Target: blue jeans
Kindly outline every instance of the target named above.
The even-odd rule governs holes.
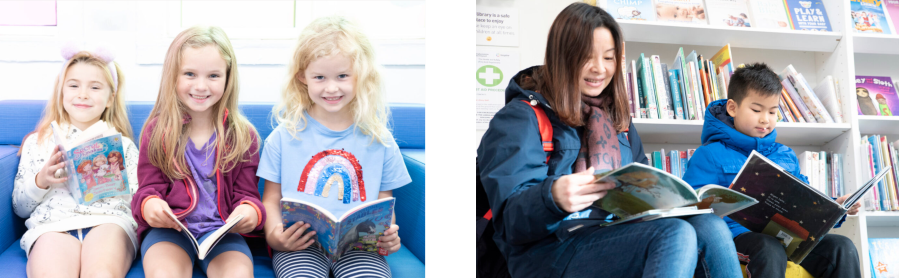
[[[696,234],[699,254],[698,263],[695,270],[694,277],[742,277],[736,250],[731,233],[724,221],[724,220],[714,214],[705,214],[684,218],[694,229]]]

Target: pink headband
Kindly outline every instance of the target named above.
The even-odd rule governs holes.
[[[112,89],[114,94],[117,90],[118,84],[116,68],[113,62],[115,55],[112,51],[106,48],[98,46],[92,51],[87,50],[83,47],[79,47],[76,43],[70,42],[64,45],[61,49],[62,57],[67,61],[62,68],[59,77],[59,84],[62,85],[66,69],[70,60],[79,52],[86,51],[90,53],[95,57],[106,63],[113,80]]]

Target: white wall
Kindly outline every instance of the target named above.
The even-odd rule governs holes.
[[[312,19],[329,14],[342,14],[358,20],[373,41],[385,78],[385,90],[388,102],[425,104],[425,22],[423,1],[345,1],[337,3],[322,1],[275,1],[183,2],[179,1],[125,2],[59,1],[57,5],[57,26],[0,26],[0,100],[13,99],[48,99],[52,93],[52,86],[63,62],[59,53],[62,43],[68,41],[83,41],[93,44],[101,44],[113,49],[117,55],[116,61],[124,70],[126,86],[126,99],[130,101],[154,101],[157,95],[164,56],[169,45],[178,32],[195,24],[217,25],[223,27],[231,39],[239,65],[241,88],[240,102],[275,102],[279,100],[281,87],[285,83],[287,67],[298,34]],[[209,5],[215,5],[215,13],[208,12]],[[278,15],[280,20],[261,20]]]

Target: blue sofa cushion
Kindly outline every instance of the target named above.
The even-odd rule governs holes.
[[[12,208],[12,199],[11,197],[14,186],[14,180],[18,167],[19,158],[17,157],[18,147],[0,145],[0,191],[5,196],[0,196],[0,214],[0,250],[4,250],[11,246],[20,249],[18,240],[25,231],[24,220],[13,213]]]

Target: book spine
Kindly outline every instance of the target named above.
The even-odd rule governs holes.
[[[866,142],[867,142],[866,136],[862,136],[858,151],[859,155],[858,163],[860,164],[861,173],[862,177],[866,178],[870,173],[870,166],[869,162],[870,158],[868,155]],[[865,210],[870,211],[874,211],[878,210],[879,205],[877,205],[876,200],[876,195],[877,190],[871,190],[865,194],[863,206]]]
[[[819,154],[818,175],[818,183],[820,191],[827,193],[827,174],[826,176],[827,170],[827,166],[826,152],[820,150]]]
[[[687,152],[688,158],[688,162],[691,159],[695,151],[695,149],[688,149]]]
[[[777,117],[777,122],[785,122],[787,121],[784,116],[782,108],[782,105],[780,105],[778,106]]]
[[[839,100],[836,95],[837,88],[833,76],[826,76],[820,85],[814,89],[814,91],[821,102],[836,123],[845,123]]]
[[[795,88],[791,79],[785,78],[782,82],[784,89],[788,91],[788,95],[795,105],[798,107],[799,111],[804,118],[806,122],[811,123],[816,123],[815,118],[800,97]]]
[[[668,155],[666,155],[665,158],[665,171],[669,173],[670,174],[672,173],[671,162],[671,157]]]
[[[665,99],[666,97],[668,105],[669,111],[670,119],[676,119],[676,113],[674,107],[674,103],[672,94],[673,90],[672,89],[669,75],[668,66],[666,63],[660,63],[661,67],[661,78],[664,82],[666,94]]]
[[[695,86],[692,67],[692,61],[685,66],[684,71],[685,88],[688,90],[685,93],[687,100],[688,106],[691,116],[691,120],[695,120],[700,119],[700,114],[701,112],[698,105],[695,101]]]
[[[631,118],[634,118],[636,109],[635,105],[635,101],[633,97],[633,86],[631,86],[631,75],[628,71],[624,76],[624,81],[626,88],[627,96],[628,100],[629,114]]]
[[[681,171],[679,159],[680,157],[677,150],[673,150],[669,152],[669,157],[671,161],[671,171],[673,175],[678,176],[679,176]]]
[[[681,104],[682,104],[680,96],[681,96],[680,85],[678,84],[679,78],[679,70],[675,69],[671,69],[669,72],[669,82],[672,86],[671,87],[671,93],[673,100],[675,110],[675,114],[676,118],[681,120],[686,119],[684,114],[684,110]]]
[[[655,151],[652,153],[653,161],[653,166],[658,169],[663,170],[665,170],[664,169],[662,165],[662,159],[661,152],[659,151]]]
[[[890,152],[891,158],[891,163],[893,167],[892,176],[893,174],[894,189],[899,192],[899,162],[898,164],[899,160],[899,155],[897,155],[896,148],[888,143],[887,144],[887,145],[891,153]]]
[[[881,152],[883,157],[884,165],[885,169],[890,169],[890,171],[884,179],[886,180],[890,190],[891,196],[891,207],[895,210],[899,210],[899,200],[897,200],[897,192],[895,180],[892,171],[893,167],[892,162],[892,157],[889,152],[890,151],[886,136],[881,136]]]
[[[693,88],[692,97],[695,103],[695,108],[697,119],[702,120],[705,116],[705,103],[703,100],[701,78],[700,78],[698,69],[696,64],[691,61],[688,66],[689,66],[692,77]]]
[[[655,95],[659,111],[660,119],[673,119],[667,96],[668,95],[665,83],[667,75],[662,73],[660,60],[658,55],[651,55],[651,61],[655,91]]]
[[[653,155],[650,153],[644,153],[644,154],[647,158],[648,166],[654,166],[655,164],[654,165]]]
[[[641,52],[641,58],[642,62],[641,66],[643,89],[642,93],[646,102],[646,107],[649,118],[654,119],[659,119],[659,112],[655,98],[654,94],[655,90],[653,86],[653,82],[652,71],[650,67],[650,63],[648,58],[646,58]]]
[[[799,111],[786,89],[786,87],[785,86],[783,90],[782,88],[782,98],[786,103],[788,106],[790,113],[796,118],[798,122],[805,123],[806,121],[805,119]]]
[[[802,98],[806,103],[809,107],[810,111],[812,111],[816,118],[819,123],[834,123],[832,118],[822,104],[801,73],[800,73],[795,76],[798,85],[797,90]]]
[[[714,98],[712,99],[717,100],[721,99],[721,95],[719,86],[717,83],[717,75],[715,71],[715,67],[712,61],[711,60],[707,60],[707,65],[706,67],[707,73],[709,77],[709,83],[711,84],[711,88],[713,93]]]
[[[718,82],[720,90],[719,91],[721,99],[727,99],[727,89],[728,91],[727,82],[725,76],[727,76],[727,73],[725,73],[719,72],[717,76],[718,78]]]
[[[788,122],[793,122],[793,118],[788,113],[784,112],[789,110],[785,109],[784,109],[786,105],[784,100],[782,97],[778,106],[779,117],[784,119],[783,120],[783,121]]]
[[[636,67],[636,61],[632,59],[631,66],[631,70],[629,74],[631,78],[631,81],[633,89],[632,93],[633,95],[632,97],[634,101],[634,109],[635,107],[634,113],[637,118],[644,118],[645,110],[644,105],[640,96],[640,91],[641,89],[637,77],[638,71]]]
[[[704,101],[704,108],[707,108],[711,101],[711,99],[708,80],[703,66],[701,66],[697,69],[699,70],[699,75],[702,88],[702,98]],[[702,64],[702,60],[701,59],[700,65]]]
[[[688,159],[687,152],[685,151],[680,151],[679,155],[680,159],[679,158],[681,169],[680,176],[678,177],[682,178],[685,174],[687,167]]]

